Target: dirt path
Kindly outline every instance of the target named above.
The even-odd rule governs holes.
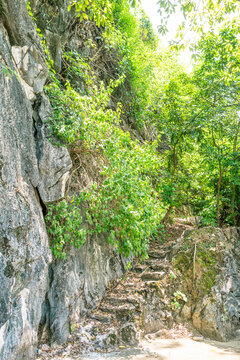
[[[192,229],[191,225],[179,225],[169,226],[166,230],[167,242],[153,242],[149,251],[149,258],[143,262],[135,264],[132,270],[127,273],[109,288],[100,305],[77,327],[68,344],[51,348],[45,344],[39,348],[39,357],[35,360],[155,360],[240,360],[240,332],[236,334],[235,340],[225,343],[202,339],[196,331],[181,324],[172,324],[174,318],[169,315],[169,299],[171,299],[172,283],[168,275],[171,268],[169,257],[171,243],[176,241],[186,229]],[[153,302],[151,313],[155,314],[159,309],[153,305],[156,303],[154,286],[159,284],[161,278],[161,287],[171,292],[161,292],[157,299],[161,304],[160,310],[163,315],[157,317],[157,321],[162,324],[161,330],[154,333],[146,335],[144,340],[135,348],[127,347],[137,342],[130,341],[135,335],[131,333],[131,323],[135,329],[143,322],[141,303],[145,304],[147,298],[149,308]],[[110,353],[103,353],[109,346],[103,345],[110,333],[111,339],[115,339],[111,349],[120,349]],[[145,324],[154,323],[155,319],[149,315]],[[126,324],[129,328],[124,333],[120,331]]]
[[[240,338],[224,343],[206,340],[199,342],[200,341],[195,341],[189,338],[180,338],[178,339],[160,339],[143,341],[138,348],[121,350],[122,351],[105,354],[95,353],[72,358],[67,356],[52,358],[52,360],[125,360],[123,359],[130,360],[240,360]]]
[[[203,342],[198,342],[188,338],[184,338],[180,339],[159,339],[141,343],[144,350],[152,352],[156,354],[156,357],[153,357],[153,359],[166,360],[216,360],[214,359],[223,360],[235,360],[240,359],[240,341],[238,340],[227,343],[221,343],[213,341]],[[139,360],[151,359],[148,355],[147,357],[137,357],[130,359]]]

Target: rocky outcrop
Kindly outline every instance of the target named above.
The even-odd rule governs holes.
[[[9,41],[4,28],[0,25],[0,54],[1,58],[0,81],[1,96],[0,101],[0,153],[1,163],[0,186],[0,247],[1,269],[0,281],[1,285],[0,302],[1,306],[0,319],[0,359],[24,359],[33,357],[34,351],[37,341],[37,330],[40,317],[39,311],[47,288],[47,271],[51,256],[48,246],[48,239],[45,228],[41,207],[34,193],[39,181],[38,164],[36,154],[36,144],[34,140],[34,132],[32,116],[32,106],[28,99],[24,90],[14,73],[16,69],[12,59]]]
[[[42,59],[42,66],[45,67],[44,62],[44,55],[41,50],[41,46],[40,39],[35,29],[32,19],[29,15],[27,10],[26,1],[6,0],[1,0],[0,4],[1,6],[1,21],[3,25],[7,32],[9,41],[12,47],[13,46],[25,47],[24,46],[30,47],[34,44],[40,52],[39,54]]]
[[[34,358],[38,341],[40,336],[59,342],[66,340],[70,333],[70,328],[77,318],[85,314],[100,301],[110,280],[121,275],[125,263],[106,242],[104,238],[90,239],[82,249],[67,248],[67,260],[52,260],[44,218],[47,204],[63,198],[72,163],[67,149],[59,146],[55,147],[48,139],[45,124],[51,111],[51,105],[42,90],[48,75],[48,70],[40,41],[31,18],[27,11],[25,0],[1,0],[0,4],[1,8],[0,25],[0,198],[0,352],[0,360],[28,360]],[[61,68],[59,43],[54,66]],[[49,36],[48,41],[53,37]]]
[[[1,285],[0,300],[0,360],[27,359],[32,359],[36,350],[38,329],[41,315],[41,309],[48,287],[48,266],[51,261],[51,254],[42,209],[43,201],[51,201],[61,198],[71,164],[71,161],[66,149],[56,148],[50,144],[44,133],[44,127],[41,118],[45,112],[43,108],[43,88],[48,72],[38,41],[34,42],[37,37],[31,19],[28,15],[25,1],[3,1],[3,6],[5,13],[5,18],[0,24],[0,151],[0,281]],[[39,110],[35,111],[37,99],[40,105]],[[51,192],[49,184],[53,184]]]
[[[80,249],[70,248],[67,251],[67,259],[53,262],[51,269],[51,279],[50,288],[46,296],[46,300],[43,307],[41,323],[42,330],[40,336],[42,341],[51,338],[51,343],[62,343],[66,341],[71,333],[71,327],[78,323],[80,318],[84,316],[100,302],[110,281],[120,276],[124,269],[124,264],[106,241],[104,237],[100,237],[93,239],[89,239],[85,245]]]
[[[71,318],[71,339],[62,346],[55,346],[51,349],[44,344],[40,346],[38,360],[43,359],[46,355],[49,359],[66,354],[72,358],[79,356],[80,352],[93,351],[108,351],[127,346],[135,346],[142,337],[150,333],[169,328],[173,322],[171,303],[171,295],[173,289],[169,275],[171,265],[168,260],[169,250],[169,245],[154,244],[149,255],[149,259],[140,264],[136,263],[131,271],[111,283],[107,290],[107,292],[98,306],[85,317]],[[99,294],[103,294],[107,279],[105,274],[121,275],[121,267],[115,254],[109,262],[108,257],[102,258],[103,251],[107,253],[106,244],[104,249],[103,244],[90,244],[92,256],[87,259],[86,270],[85,308],[79,309],[79,313],[83,313],[96,306],[100,299]],[[74,284],[80,289],[79,299],[82,297],[81,291],[83,278],[77,282],[76,273],[67,272],[67,264],[58,273],[58,282],[54,281],[53,289],[59,289],[59,297],[54,290],[55,299],[51,298],[51,290],[49,294],[49,302],[62,303],[61,309],[65,314],[63,318],[69,316],[71,305],[79,300],[73,297],[76,292]],[[59,325],[60,317],[52,324],[53,328],[57,325],[55,337],[59,337]],[[83,259],[76,259],[74,253],[75,269],[79,267]],[[63,288],[60,279],[67,280],[67,273],[70,275],[67,281],[68,286]],[[70,289],[74,290],[72,300],[69,296]],[[103,272],[98,272],[99,267]],[[101,283],[103,288],[98,288]],[[113,268],[109,272],[108,267]]]
[[[141,337],[151,338],[164,336],[168,329],[174,327],[174,334],[177,327],[175,323],[189,322],[203,335],[212,339],[225,340],[234,335],[239,326],[239,285],[240,276],[239,245],[240,230],[236,228],[223,229],[211,228],[194,229],[194,227],[186,226],[187,230],[178,239],[171,244],[166,244],[153,243],[149,252],[149,258],[142,263],[136,263],[132,270],[116,281],[111,284],[99,306],[83,319],[73,319],[71,328],[73,333],[71,339],[65,346],[55,347],[52,351],[44,345],[39,348],[40,359],[47,355],[49,359],[65,354],[73,358],[78,355],[80,351],[111,351],[116,348],[135,345]],[[183,227],[177,229],[172,229],[178,234]],[[204,338],[197,336],[197,341]],[[56,287],[61,289],[60,284]],[[64,306],[65,311],[68,306]]]
[[[233,336],[239,327],[240,311],[240,251],[239,247],[240,233],[240,229],[236,228],[231,228],[221,229],[208,227],[190,232],[186,232],[184,237],[180,239],[174,248],[173,255],[174,259],[173,261],[174,267],[178,272],[178,277],[180,282],[179,289],[186,294],[188,301],[183,308],[181,314],[184,319],[192,322],[195,328],[203,335],[212,339],[223,341],[227,340]]]

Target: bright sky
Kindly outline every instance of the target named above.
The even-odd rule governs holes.
[[[159,7],[158,3],[157,5],[157,0],[141,0],[141,4],[144,9],[146,13],[149,17],[151,21],[156,32],[157,34],[157,28],[159,24],[160,26],[161,16],[158,11]],[[166,45],[168,45],[168,41],[174,40],[177,30],[179,26],[182,23],[183,19],[183,15],[179,12],[175,12],[170,18],[168,22],[168,33],[163,37],[161,34],[160,38],[162,43]],[[181,61],[182,62],[186,65],[191,68],[190,61],[191,63],[191,56],[188,50],[185,50],[180,57]]]
[[[158,3],[157,5],[157,0],[141,0],[141,4],[144,9],[146,13],[149,17],[152,23],[154,28],[157,33],[157,28],[160,24],[161,16],[158,11],[159,7]],[[178,13],[173,14],[169,20],[169,22],[168,27],[169,31],[165,37],[161,37],[162,41],[167,44],[167,42],[174,39],[178,26],[180,25],[183,19],[183,18],[182,14]]]

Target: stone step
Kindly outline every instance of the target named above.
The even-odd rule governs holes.
[[[160,263],[158,264],[153,264],[149,266],[151,270],[155,270],[153,271],[158,272],[164,271],[167,272],[169,268],[169,267],[170,266],[166,265]]]
[[[120,289],[117,289],[117,291],[115,291],[109,294],[109,296],[118,297],[130,298],[138,296],[136,295],[143,293],[141,292],[144,287],[144,284],[140,277],[141,284],[140,282],[137,287],[136,285],[135,288],[129,288],[125,287]]]
[[[150,266],[156,264],[162,264],[164,266],[170,266],[170,264],[168,260],[166,258],[162,259],[158,258],[160,259],[156,258],[149,258],[145,260],[144,263],[145,265]]]
[[[117,320],[124,322],[129,321],[133,321],[133,320],[135,316],[135,311],[137,310],[135,306],[131,304],[124,304],[126,305],[117,308],[116,311],[116,316]]]
[[[115,296],[130,297],[135,297],[136,294],[140,293],[141,290],[144,286],[144,284],[141,278],[140,274],[135,274],[135,276],[137,280],[134,287],[130,287],[130,288],[126,285],[127,286],[123,285],[125,286],[120,288],[122,289],[117,289],[117,291],[116,292],[112,292],[111,295]]]
[[[137,273],[141,273],[142,272],[148,268],[148,266],[144,264],[138,264],[133,267],[133,271]]]
[[[140,277],[137,279],[141,280],[137,283],[139,284],[133,288],[123,287],[120,288],[122,289],[117,289],[117,290],[107,295],[109,296],[118,297],[122,297],[126,298],[131,297],[129,298],[135,297],[139,294],[141,294],[143,289],[144,289],[144,283]]]
[[[138,311],[137,307],[131,304],[126,304],[119,306],[115,306],[104,303],[100,308],[102,312],[107,312],[105,313],[110,314],[115,317],[116,317],[117,320],[121,322],[134,321],[136,311]]]
[[[127,287],[130,288],[135,288],[136,287],[136,283],[135,282],[127,281],[126,282],[125,281],[123,285],[126,289]]]
[[[169,250],[152,250],[148,252],[148,256],[151,258],[155,258],[164,259],[167,255],[169,252]]]
[[[120,328],[118,333],[120,340],[121,343],[133,346],[137,345],[138,341],[137,338],[137,334],[136,323],[134,322],[126,322],[128,323],[124,323]]]
[[[163,270],[162,272],[146,272],[142,274],[142,277],[141,275],[142,280],[147,281],[158,281],[162,279],[165,275],[166,274]]]
[[[144,282],[144,286],[140,289],[136,290],[137,293],[141,295],[145,295],[146,291],[145,284]],[[143,301],[144,302],[145,302],[144,298]]]
[[[106,302],[113,305],[117,305],[128,304],[128,303],[132,304],[136,306],[141,302],[143,302],[143,298],[139,296],[140,297],[135,297],[131,296],[127,297],[126,296],[122,297],[118,296],[113,296],[109,295],[105,300],[105,302]]]
[[[160,281],[152,280],[150,281],[145,281],[146,291],[149,291],[146,289],[151,288],[158,290],[159,294],[160,295],[161,295],[160,299],[159,300],[164,302],[164,292],[162,288],[161,282]]]
[[[138,291],[139,290],[140,290],[142,286],[142,282],[141,277],[138,277],[138,279],[134,285],[135,286],[128,286],[128,283],[125,283],[125,284],[121,286],[121,288],[116,291],[113,293],[112,293],[114,296],[119,295],[119,297],[121,293],[126,295],[122,297],[131,297],[135,295]],[[136,274],[135,277],[137,278]]]
[[[167,262],[160,260],[153,259],[149,259],[148,261],[147,259],[147,264],[149,268],[150,271],[151,269],[155,271],[168,271],[169,267],[170,269],[170,264]]]
[[[101,312],[97,313],[93,313],[89,315],[90,319],[95,320],[101,323],[110,324],[112,320],[112,316],[111,315],[107,315]]]
[[[113,293],[115,294],[117,293],[118,295],[123,297],[125,296],[133,293],[133,289],[131,288],[132,289],[122,287],[121,289],[117,289],[117,291]]]
[[[130,312],[135,310],[135,306],[131,304],[125,304],[117,305],[109,304],[105,302],[104,302],[100,305],[99,310],[102,312],[110,314],[125,313]]]
[[[112,305],[110,305],[104,302],[104,303],[101,304],[99,308],[101,311],[102,312],[109,314],[115,315],[116,311],[116,307]]]

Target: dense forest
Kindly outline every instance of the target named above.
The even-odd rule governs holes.
[[[65,257],[64,247],[67,242],[80,247],[90,234],[108,233],[108,241],[123,255],[146,255],[149,239],[160,232],[164,223],[181,214],[197,216],[203,225],[223,226],[240,224],[239,204],[240,196],[240,137],[239,100],[240,61],[239,42],[240,27],[238,2],[213,0],[203,1],[199,5],[197,1],[159,1],[162,24],[157,35],[154,31],[150,21],[137,1],[89,0],[71,2],[68,11],[76,11],[79,22],[78,30],[85,49],[82,53],[71,51],[69,43],[64,44],[63,63],[60,73],[47,49],[44,32],[51,27],[51,18],[59,9],[60,1],[52,0],[44,19],[44,24],[35,19],[37,30],[42,39],[51,73],[45,89],[53,108],[53,113],[48,122],[49,136],[54,144],[64,144],[70,151],[74,164],[73,174],[77,174],[83,162],[88,163],[95,179],[84,186],[80,180],[74,192],[70,190],[64,200],[48,206],[47,220],[49,232],[53,239],[52,250],[57,257]],[[179,28],[176,39],[167,47],[161,46],[161,35],[167,31],[167,20],[174,11],[183,11],[185,21]],[[187,45],[191,50],[193,65],[191,71],[185,68],[177,58]],[[185,41],[185,33],[191,31],[192,41]],[[34,17],[29,2],[29,14]]]

